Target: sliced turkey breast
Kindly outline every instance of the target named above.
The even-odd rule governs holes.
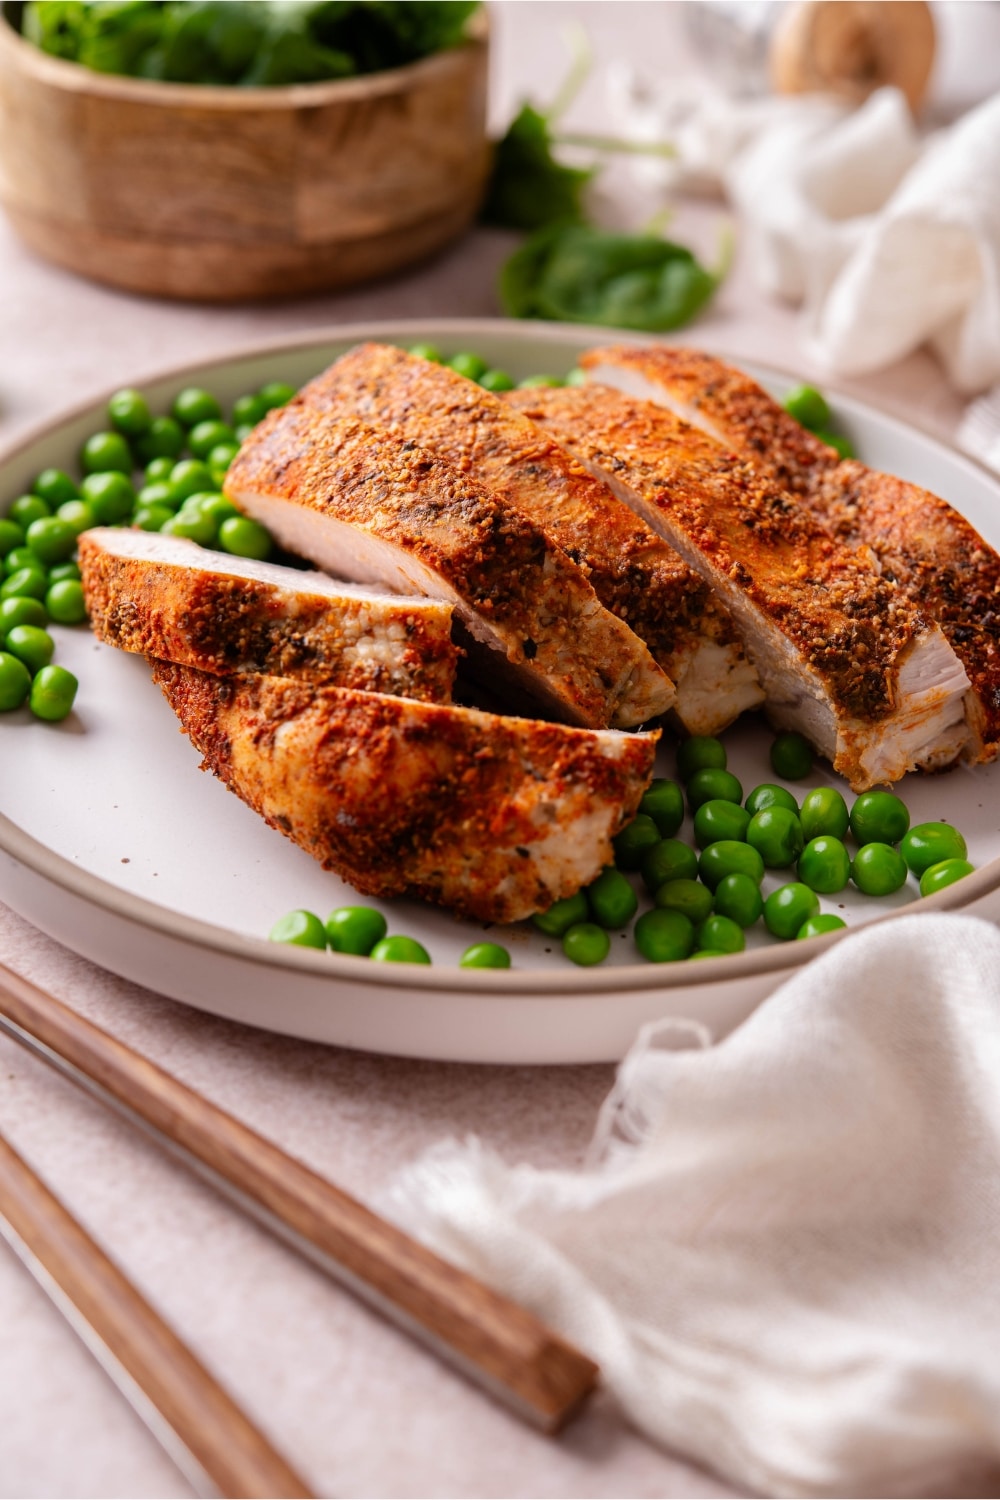
[[[221,674],[252,670],[444,703],[450,702],[459,651],[451,640],[452,608],[446,602],[402,597],[332,580],[328,576],[209,551],[183,539],[137,530],[98,528],[80,535],[79,564],[91,624],[98,637],[125,650]]]
[[[760,705],[763,694],[730,615],[715,601],[707,584],[602,483],[530,420],[530,392],[510,392],[511,398],[523,398],[517,409],[450,369],[388,345],[369,343],[352,350],[302,391],[302,400],[311,407],[338,417],[353,416],[389,430],[445,462],[475,476],[492,494],[535,524],[584,570],[603,606],[628,623],[678,689],[673,712],[688,734],[715,734],[732,722],[743,710]]]
[[[751,378],[711,356],[689,349],[662,347],[594,349],[580,361],[594,380],[661,403],[726,444],[801,500],[823,526],[848,543],[869,545],[883,568],[930,618],[938,622],[966,671],[970,684],[964,706],[970,733],[965,755],[974,762],[992,761],[1000,752],[1000,555],[945,501],[916,485],[871,469],[856,460],[841,460],[837,452],[803,428]]]
[[[154,662],[154,677],[208,768],[269,823],[366,895],[419,897],[481,921],[511,922],[546,908],[596,877],[612,857],[611,837],[633,817],[652,772],[658,733],[635,735],[581,729],[254,674],[224,678],[182,666]]]
[[[266,525],[284,546],[339,576],[452,602],[473,647],[485,648],[485,673],[492,686],[508,682],[553,716],[587,727],[633,727],[668,710],[675,700],[674,686],[635,634],[603,607],[581,570],[539,528],[489,492],[474,475],[460,472],[402,437],[353,418],[336,419],[300,398],[269,414],[243,445],[226,477],[225,492],[242,509]]]
[[[898,779],[909,769],[947,765],[959,755],[968,737],[961,703],[969,680],[939,628],[927,620],[893,581],[880,575],[869,553],[847,548],[826,532],[782,490],[665,409],[603,388],[536,391],[537,418],[597,473],[715,587],[742,630],[765,690],[769,715],[778,726],[799,729],[857,790]]]

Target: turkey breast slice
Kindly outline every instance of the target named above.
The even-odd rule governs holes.
[[[672,712],[687,734],[716,734],[746,709],[760,705],[764,695],[731,617],[696,573],[600,481],[530,420],[530,392],[514,392],[501,399],[452,370],[392,346],[368,343],[353,349],[302,391],[302,399],[317,410],[340,416],[352,415],[389,430],[451,465],[476,476],[491,493],[533,522],[584,571],[602,604],[621,619],[645,642],[655,660],[676,684],[677,698]]]
[[[824,527],[849,544],[870,546],[883,568],[922,610],[940,626],[970,679],[964,712],[970,732],[964,754],[972,762],[988,762],[1000,755],[1000,555],[944,500],[917,485],[880,472],[839,454],[803,427],[747,375],[700,351],[665,346],[642,349],[616,348],[590,351],[581,362],[594,380],[661,403],[723,442],[798,498]]]
[[[612,858],[611,838],[633,817],[652,773],[658,732],[637,735],[588,730],[255,674],[225,678],[163,662],[153,664],[155,679],[208,768],[269,823],[367,896],[415,896],[481,921],[512,922],[544,909],[591,881]]]
[[[342,687],[390,693],[442,703],[450,702],[459,651],[451,639],[452,607],[440,601],[406,598],[337,581],[324,575],[210,551],[184,539],[137,530],[98,527],[79,537],[79,564],[91,625],[98,637],[125,650],[220,674],[254,670],[314,679]]]
[[[493,495],[474,476],[448,466],[405,438],[352,417],[338,419],[299,398],[268,415],[242,446],[226,477],[225,492],[240,508],[266,525],[283,545],[337,575],[451,602],[473,649],[478,648],[490,686],[507,682],[550,715],[586,727],[633,727],[668,710],[675,700],[675,688],[628,626],[604,609],[582,571],[535,525]]]
[[[898,779],[909,769],[947,764],[959,755],[968,737],[961,700],[969,684],[964,669],[942,634],[891,579],[881,576],[869,552],[848,548],[825,531],[783,491],[708,437],[659,406],[598,387],[536,391],[538,419],[619,493],[715,587],[743,631],[765,690],[769,715],[777,726],[800,730],[857,791]]]

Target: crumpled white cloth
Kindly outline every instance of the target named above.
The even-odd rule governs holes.
[[[611,77],[613,106],[624,126],[642,139],[670,139],[678,146],[677,162],[665,166],[649,161],[635,167],[647,183],[716,185],[739,212],[758,284],[765,291],[803,305],[803,335],[809,356],[832,374],[859,375],[884,367],[927,343],[941,360],[951,383],[961,392],[973,395],[1000,381],[1000,93],[926,141],[919,136],[902,93],[881,89],[858,109],[818,97],[732,100],[706,90],[656,93],[620,71]]]
[[[507,1165],[477,1141],[441,1144],[397,1180],[389,1207],[444,1253],[538,1312],[599,1361],[605,1381],[635,1425],[653,1439],[755,1490],[776,1495],[930,1494],[1000,1461],[1000,932],[978,918],[927,915],[901,918],[859,933],[812,962],[717,1046],[699,1046],[698,1028],[670,1022],[648,1027],[622,1065],[598,1126],[590,1163],[578,1172]]]

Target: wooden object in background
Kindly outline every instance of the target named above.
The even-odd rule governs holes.
[[[230,301],[288,296],[346,286],[398,269],[443,247],[472,222],[491,162],[486,127],[487,27],[480,14],[463,45],[395,70],[327,83],[250,89],[158,83],[101,74],[40,52],[0,16],[0,198],[17,232],[41,255],[84,275],[128,290],[175,298]]]
[[[584,1404],[596,1385],[598,1367],[529,1312],[438,1256],[156,1066],[49,995],[0,965],[0,1029],[45,1059],[154,1136],[188,1166],[326,1272],[543,1431],[556,1432]]]
[[[179,1338],[5,1140],[0,1135],[0,1233],[74,1325],[86,1343],[201,1494],[205,1477],[222,1496],[265,1497],[306,1497],[313,1494]]]
[[[856,106],[881,86],[895,86],[905,94],[912,110],[917,112],[928,87],[935,54],[935,29],[930,7],[924,0],[797,0],[781,13],[771,42],[770,61],[773,87],[780,93],[818,92],[839,95]]]

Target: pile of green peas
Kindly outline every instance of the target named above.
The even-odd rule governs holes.
[[[384,914],[365,905],[336,908],[324,922],[315,914],[305,909],[297,909],[282,916],[271,929],[269,940],[370,958],[378,962],[405,962],[431,965],[432,959],[423,945],[407,935],[389,935]],[[459,967],[510,968],[510,956],[507,949],[496,943],[480,942],[468,947],[459,960]]]
[[[108,402],[106,429],[91,435],[81,447],[79,481],[54,466],[36,474],[28,492],[14,498],[0,520],[0,712],[27,705],[38,718],[56,722],[69,716],[79,687],[75,675],[52,662],[56,644],[45,626],[81,624],[87,617],[77,558],[78,535],[93,526],[129,526],[176,535],[244,557],[265,560],[274,549],[267,529],[241,514],[221,493],[222,481],[240,443],[269,410],[293,399],[294,387],[276,381],[236,400],[228,424],[214,394],[191,386],[177,394],[169,415],[153,417],[142,393],[132,389],[119,390]]]
[[[539,373],[516,382],[506,371],[491,366],[477,353],[462,351],[447,357],[434,344],[422,342],[410,346],[408,352],[433,363],[444,365],[488,391],[498,393],[515,389],[528,389],[542,387],[554,388],[583,384],[585,380],[584,371],[573,369],[565,378]]]

